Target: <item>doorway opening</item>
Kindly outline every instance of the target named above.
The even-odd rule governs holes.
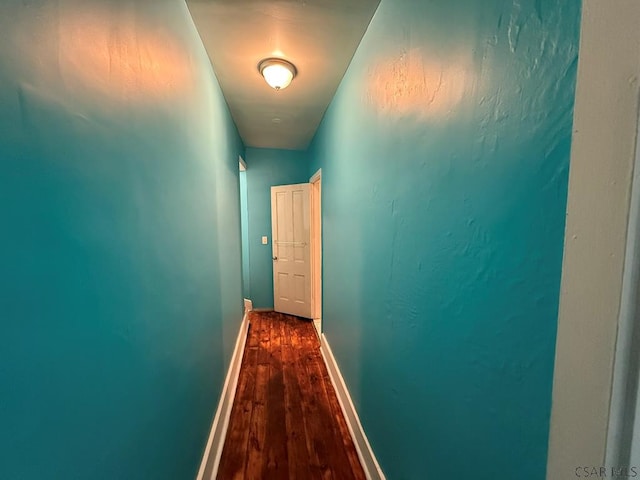
[[[322,173],[320,168],[310,179],[311,229],[311,257],[312,297],[312,308],[313,322],[319,337],[322,335],[322,216],[321,209]]]
[[[321,207],[322,201],[321,170],[318,170],[307,183],[271,186],[271,211],[274,311],[311,319],[319,338],[322,333],[322,214]]]
[[[243,296],[245,300],[245,309],[247,309],[248,298],[250,300],[250,280],[249,257],[248,217],[248,196],[246,170],[246,164],[242,156],[239,156],[239,182],[240,204],[241,238],[241,253],[242,275],[242,286]]]

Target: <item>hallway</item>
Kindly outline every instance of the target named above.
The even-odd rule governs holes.
[[[640,420],[635,401],[638,365],[636,280],[640,278],[640,114],[640,2],[581,0],[352,0],[197,0],[28,2],[0,1],[0,219],[0,271],[0,479],[185,480],[300,478],[567,480],[576,476],[576,467],[640,465],[640,453],[629,454]],[[312,322],[271,312],[276,309],[319,321],[320,341]],[[304,235],[279,224],[290,218],[302,221]],[[301,313],[276,304],[292,300],[312,308]]]
[[[302,479],[331,478],[343,480],[365,478],[320,351],[320,346],[312,323],[295,317],[274,312],[251,312],[249,318],[251,322],[226,440],[218,472],[218,480],[253,478]]]

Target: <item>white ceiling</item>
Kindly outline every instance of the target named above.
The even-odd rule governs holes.
[[[307,148],[377,7],[380,0],[187,0],[190,11],[207,51],[236,125],[246,146],[303,150]],[[268,57],[286,58],[297,67],[299,73],[288,88],[277,92],[268,86],[257,70],[258,61]]]

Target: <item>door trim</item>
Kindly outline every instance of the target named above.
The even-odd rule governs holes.
[[[322,333],[322,169],[320,169],[308,180],[311,185],[310,191],[311,217],[311,265],[312,293],[311,297],[313,322],[319,337]]]

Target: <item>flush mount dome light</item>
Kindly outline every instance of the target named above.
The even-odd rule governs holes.
[[[297,73],[296,67],[291,63],[285,60],[277,58],[268,58],[261,61],[258,65],[258,69],[265,79],[268,84],[274,89],[278,90],[286,88],[291,82]]]

